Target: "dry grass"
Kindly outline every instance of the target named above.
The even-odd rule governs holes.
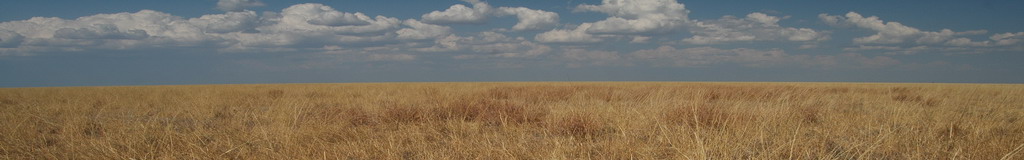
[[[419,83],[164,86],[120,87],[12,88],[0,90],[0,157],[8,159],[306,159],[710,159],[1023,159],[1024,145],[1024,85],[936,84],[759,83],[672,83],[635,82],[631,83]]]

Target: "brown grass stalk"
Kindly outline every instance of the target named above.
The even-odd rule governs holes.
[[[0,88],[0,159],[695,159],[1020,159],[1024,152],[1024,85],[990,84],[746,83],[607,82],[533,82],[529,83],[392,83],[95,87]]]

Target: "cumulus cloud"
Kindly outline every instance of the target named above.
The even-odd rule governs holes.
[[[143,39],[149,36],[144,30],[139,30],[135,29],[131,30],[120,30],[115,26],[111,24],[98,24],[83,28],[63,28],[56,30],[54,34],[54,38],[81,39]]]
[[[417,51],[428,52],[448,52],[459,51],[474,48],[479,45],[485,45],[497,43],[508,42],[515,40],[503,34],[495,32],[488,31],[479,33],[477,35],[465,37],[461,36],[454,35],[450,35],[435,40],[435,44],[433,46],[425,48],[420,48],[416,49]],[[487,51],[489,50],[483,49],[477,49],[477,51]]]
[[[522,37],[512,38],[496,32],[483,32],[476,36],[470,38],[465,41],[470,50],[477,54],[492,55],[493,57],[512,58],[523,58],[536,57],[548,53],[552,50],[549,46],[536,43],[529,41]]]
[[[1023,41],[1024,39],[1024,32],[1018,32],[1016,33],[1007,33],[997,34],[990,36],[991,40],[995,41],[995,44],[1000,45],[1012,45],[1017,44]]]
[[[310,3],[308,4],[303,4],[295,5],[285,9],[283,12],[284,16],[295,17],[300,17],[307,23],[315,25],[334,26],[341,26],[364,25],[370,24],[371,19],[363,13],[352,13],[340,12],[332,8],[332,7],[320,4],[314,4]]]
[[[415,48],[414,51],[425,52],[444,52],[453,51],[461,49],[461,47],[459,44],[464,38],[453,34],[441,38],[435,39],[434,43],[432,46],[420,48]]]
[[[983,47],[988,46],[990,45],[990,41],[980,41],[982,42],[974,41],[970,40],[972,39],[966,38],[954,38],[956,39],[951,39],[946,42],[947,45],[953,46],[957,46],[976,47]]]
[[[337,10],[322,4],[310,3],[293,5],[277,12],[258,12],[241,9],[191,18],[186,18],[149,10],[131,12],[93,15],[72,19],[37,17],[25,20],[0,22],[0,56],[47,51],[71,51],[185,48],[204,51],[245,52],[327,53],[341,55],[352,55],[369,60],[396,61],[416,60],[419,52],[440,52],[460,58],[551,58],[568,61],[576,65],[595,65],[624,64],[636,60],[674,66],[702,66],[731,63],[753,66],[769,66],[799,64],[811,66],[828,66],[859,65],[890,66],[900,62],[886,56],[842,55],[791,55],[780,49],[752,49],[748,48],[724,49],[710,47],[678,48],[669,45],[677,42],[663,42],[661,47],[631,52],[626,47],[616,51],[603,51],[572,44],[605,42],[615,40],[632,43],[651,43],[668,39],[679,40],[678,36],[672,38],[674,32],[688,32],[693,36],[682,38],[683,42],[691,44],[711,44],[752,41],[785,41],[802,43],[809,48],[829,38],[829,32],[803,28],[781,26],[779,22],[787,18],[756,12],[740,17],[726,16],[718,19],[696,20],[687,18],[689,12],[684,5],[673,0],[605,0],[599,5],[578,5],[574,11],[604,13],[609,17],[590,22],[558,26],[559,17],[558,13],[521,7],[492,7],[485,2],[466,0],[472,7],[456,4],[446,10],[427,13],[420,19],[406,19]],[[932,32],[924,31],[895,22],[885,22],[876,17],[868,17],[852,12],[844,16],[818,15],[822,20],[831,25],[863,28],[875,31],[874,35],[855,39],[856,47],[845,48],[844,52],[878,51],[888,54],[908,54],[933,51],[951,53],[972,52],[981,47],[1019,47],[1024,37],[1024,32],[993,34],[986,40],[972,40],[966,36],[986,34],[985,30],[958,32],[946,29]],[[515,16],[517,22],[514,26],[476,33],[456,32],[445,24],[468,23],[486,23],[489,18]],[[547,30],[530,38],[522,38],[514,31]],[[231,1],[236,2],[259,2],[255,1]]]
[[[435,44],[430,47],[416,49],[416,51],[427,52],[445,52],[468,53],[466,54],[455,56],[460,59],[496,57],[503,58],[525,58],[536,57],[551,52],[552,48],[546,45],[536,43],[521,37],[509,37],[501,33],[486,31],[488,32],[482,32],[476,35],[464,37],[460,36],[452,35],[435,40]]]
[[[846,16],[846,21],[844,22],[860,27],[873,30],[879,32],[875,34],[867,37],[854,38],[854,43],[879,43],[883,44],[890,43],[900,43],[904,41],[921,35],[923,33],[918,29],[906,26],[898,22],[889,22],[887,23],[874,16],[870,17],[864,17],[854,12],[849,12]],[[941,33],[935,33],[931,38],[940,41],[945,38]]]
[[[421,18],[424,22],[438,24],[475,24],[484,23],[488,19],[492,9],[489,4],[475,0],[465,0],[473,5],[472,9],[462,4],[456,4],[443,11],[435,11],[422,15]]]
[[[362,13],[347,13],[338,11],[329,6],[313,3],[307,3],[294,5],[282,10],[280,19],[272,19],[276,24],[259,28],[257,29],[264,32],[295,32],[318,33],[349,34],[355,34],[378,33],[398,28],[401,23],[397,18],[378,16],[372,18]]]
[[[866,29],[877,32],[875,34],[864,37],[858,37],[853,39],[854,43],[860,45],[876,45],[874,49],[862,47],[858,48],[848,48],[844,50],[888,50],[887,54],[910,54],[927,52],[932,53],[947,53],[970,54],[1000,51],[1019,51],[1023,48],[1013,46],[1018,45],[1019,40],[1024,37],[1024,33],[1009,33],[995,34],[989,37],[989,40],[973,40],[967,36],[986,34],[987,30],[975,30],[959,32],[948,29],[944,29],[937,31],[925,31],[896,22],[891,21],[887,22],[876,16],[865,17],[859,13],[853,12],[849,12],[843,16],[823,14],[819,14],[819,18],[827,24],[839,27],[853,27]],[[903,47],[907,45],[916,45],[913,47]]]
[[[216,8],[220,10],[225,11],[232,12],[246,10],[244,9],[255,7],[261,7],[266,5],[262,2],[258,0],[219,0]]]
[[[58,18],[49,18],[37,17],[20,21],[12,21],[0,23],[0,30],[7,30],[21,35],[23,40],[22,46],[27,48],[19,51],[30,52],[29,48],[42,49],[64,48],[68,50],[79,50],[91,48],[117,49],[188,46],[219,45],[211,42],[220,40],[214,35],[204,34],[204,29],[190,23],[186,19],[157,11],[144,10],[133,13],[100,14],[69,20]]]
[[[204,15],[198,18],[189,19],[188,22],[199,27],[208,33],[222,33],[246,31],[250,31],[257,27],[259,19],[257,14],[253,11],[244,11],[242,12],[231,12],[224,14],[220,14]]]
[[[781,27],[778,23],[781,18],[757,12],[748,14],[745,18],[739,18],[730,16],[726,16],[717,20],[695,22],[694,27],[689,30],[694,36],[684,39],[683,42],[694,44],[710,44],[726,42],[743,41],[767,41],[771,40],[794,41],[800,42],[825,40],[829,38],[827,34],[808,28],[803,28]]]
[[[587,31],[589,33],[602,34],[653,34],[670,32],[679,28],[689,22],[688,16],[689,12],[682,3],[678,3],[674,0],[603,0],[601,5],[580,4],[574,11],[581,12],[587,11],[604,13],[611,16],[607,19],[595,22]]]
[[[244,11],[205,15],[194,18],[184,18],[157,11],[146,10],[130,13],[99,14],[72,19],[37,17],[26,20],[4,22],[0,23],[0,47],[17,49],[6,49],[2,52],[18,52],[24,54],[49,50],[80,51],[87,51],[91,49],[114,49],[118,50],[168,48],[201,48],[227,52],[294,52],[304,50],[316,50],[328,45],[349,46],[377,46],[397,43],[403,40],[424,40],[443,37],[451,33],[450,27],[423,23],[413,19],[401,21],[396,18],[381,16],[372,17],[358,12],[342,12],[321,4],[308,3],[294,5],[284,9],[279,13],[269,12],[259,15],[253,11]]]
[[[684,4],[671,0],[604,0],[598,5],[583,4],[576,7],[573,11],[580,12],[597,12],[607,14],[608,18],[599,21],[582,23],[579,27],[585,27],[585,32],[573,32],[577,30],[553,30],[536,36],[540,42],[597,42],[594,37],[603,38],[613,37],[622,38],[631,38],[630,43],[645,43],[649,40],[656,37],[664,37],[675,32],[686,31],[694,36],[682,39],[683,42],[691,44],[711,44],[746,41],[777,41],[812,42],[823,41],[829,39],[828,33],[806,28],[782,27],[778,23],[782,18],[757,12],[751,13],[741,18],[730,16],[725,16],[719,19],[707,20],[695,20],[688,17],[690,11],[686,9]]]
[[[956,32],[948,29],[944,29],[938,32],[922,31],[916,28],[910,27],[898,22],[886,22],[875,16],[865,17],[858,13],[854,12],[849,12],[844,16],[819,14],[819,18],[826,23],[835,26],[850,26],[872,30],[876,32],[876,34],[864,37],[860,37],[853,39],[854,43],[861,44],[893,44],[911,42],[911,41],[920,44],[960,44],[964,39],[959,39],[960,42],[946,42],[958,35],[966,35],[984,33],[984,31],[978,31]]]
[[[412,28],[404,28],[396,31],[398,39],[413,40],[419,40],[435,38],[443,36],[450,34],[450,27],[423,23],[419,21],[413,19],[409,19],[403,22],[404,25],[411,27]]]
[[[559,18],[557,13],[540,10],[536,10],[523,7],[499,7],[496,13],[498,16],[513,15],[517,17],[518,21],[519,22],[512,27],[513,30],[536,30],[549,29],[553,27],[558,24]]]
[[[284,9],[279,13],[264,14],[260,20],[261,24],[255,28],[255,32],[233,32],[220,35],[235,42],[228,48],[221,51],[239,52],[260,51],[282,47],[292,49],[317,48],[329,45],[354,46],[359,45],[366,46],[381,45],[395,42],[397,35],[396,31],[401,29],[403,22],[396,18],[383,16],[371,17],[359,12],[352,13],[339,11],[329,6],[313,3],[307,3],[294,5]],[[406,33],[406,38],[410,38],[410,33]]]
[[[536,41],[546,43],[588,43],[599,42],[602,40],[586,32],[589,28],[593,27],[591,23],[584,23],[571,30],[563,29],[556,29],[536,35],[534,38]]]
[[[507,42],[488,44],[484,44],[476,45],[471,47],[472,51],[479,53],[492,54],[497,57],[512,58],[535,57],[539,55],[547,53],[553,49],[545,45],[541,45],[528,41],[521,40],[517,42]]]
[[[493,8],[487,3],[476,0],[464,0],[474,6],[471,8],[461,4],[456,4],[443,11],[433,11],[421,16],[423,22],[434,24],[479,24],[486,23],[491,17],[516,16],[519,21],[511,28],[514,30],[539,30],[551,28],[558,24],[559,18],[557,13],[547,11],[531,9],[523,7],[505,7]]]
[[[15,47],[19,45],[23,42],[24,38],[25,37],[15,32],[3,30],[0,30],[0,48],[11,48]]]

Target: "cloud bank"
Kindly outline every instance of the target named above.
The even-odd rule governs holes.
[[[92,15],[71,19],[48,17],[35,17],[24,20],[0,22],[0,56],[28,56],[46,54],[84,53],[114,50],[127,51],[178,49],[214,53],[255,53],[351,55],[369,61],[415,61],[427,58],[455,61],[489,59],[513,59],[567,64],[571,67],[649,65],[684,67],[701,67],[725,64],[732,64],[750,67],[821,67],[878,68],[904,64],[894,56],[930,52],[953,54],[1021,51],[1024,32],[1010,32],[987,35],[987,30],[954,31],[950,29],[927,31],[875,16],[865,16],[854,11],[841,15],[818,14],[818,21],[833,27],[817,28],[788,25],[789,16],[753,11],[741,16],[728,15],[709,19],[691,18],[686,5],[674,0],[603,0],[598,4],[582,4],[570,7],[573,14],[591,13],[603,16],[588,21],[562,22],[558,12],[515,6],[494,6],[484,1],[470,0],[409,18],[372,15],[357,11],[343,11],[324,4],[305,3],[288,6],[278,11],[257,12],[249,9],[266,5],[258,0],[219,0],[215,7],[223,12],[190,18],[152,10]],[[850,44],[835,44],[832,32],[865,32],[870,34],[851,38]],[[479,28],[500,20],[514,20],[515,24],[496,28]],[[840,50],[813,49],[820,44],[828,44]],[[792,52],[806,49],[823,53]],[[475,31],[461,31],[454,28],[475,28]]]
[[[991,35],[988,40],[975,40],[968,37],[972,36],[985,34],[989,31],[983,30],[960,31],[959,32],[948,29],[944,29],[937,31],[924,31],[917,28],[908,26],[899,22],[891,21],[887,22],[876,16],[872,16],[866,17],[856,12],[849,12],[842,16],[838,15],[818,14],[819,19],[829,25],[842,28],[850,28],[850,27],[872,31],[874,34],[868,36],[853,38],[852,42],[859,46],[855,48],[849,48],[843,49],[849,51],[880,50],[888,50],[887,54],[912,54],[924,52],[953,53],[981,53],[993,51],[1021,50],[1019,39],[1020,33],[1003,33]]]

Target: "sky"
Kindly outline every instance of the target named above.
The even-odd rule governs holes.
[[[1024,80],[1024,0],[909,0],[905,1],[849,0],[826,1],[804,0],[757,1],[719,0],[696,1],[672,0],[441,0],[427,1],[393,0],[358,1],[348,0],[188,0],[175,1],[148,0],[34,0],[30,1],[0,1],[0,87],[282,83],[490,81],[726,81],[1020,83]]]

